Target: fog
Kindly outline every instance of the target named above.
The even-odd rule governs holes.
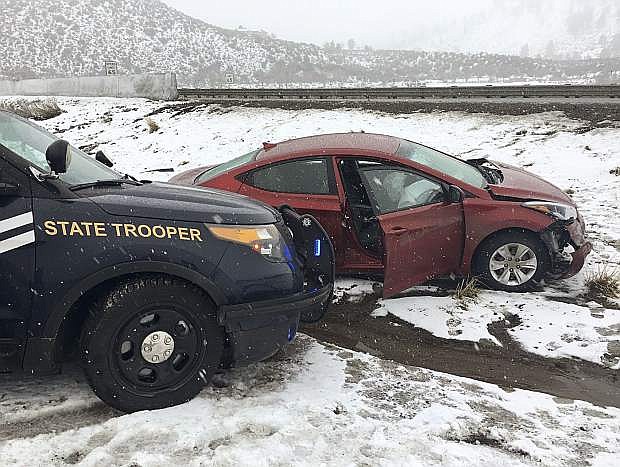
[[[247,29],[268,31],[283,39],[314,43],[320,45],[333,41],[347,47],[349,43],[357,49],[368,45],[374,48],[440,50],[466,52],[483,51],[526,55],[571,58],[600,54],[602,49],[608,48],[620,29],[620,2],[616,0],[440,0],[433,1],[409,0],[320,0],[291,2],[286,0],[230,0],[222,2],[206,2],[202,0],[163,0],[170,6],[215,25],[235,29],[241,26]]]
[[[250,0],[232,0],[220,2],[206,2],[202,0],[163,0],[169,5],[186,13],[216,25],[234,29],[242,26],[248,29],[265,30],[285,39],[321,44],[333,40],[345,44],[351,37],[360,45],[369,45],[374,47],[391,48],[402,47],[398,32],[421,24],[437,22],[437,17],[456,16],[461,15],[468,11],[480,11],[489,7],[491,0],[441,0],[433,2],[414,0],[386,0],[379,2],[375,0],[315,0],[311,1],[269,0],[254,1]]]

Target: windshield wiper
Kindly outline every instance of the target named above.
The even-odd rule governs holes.
[[[80,184],[73,185],[68,188],[73,191],[74,191],[86,188],[100,187],[119,186],[126,184],[137,186],[141,186],[143,184],[139,181],[128,179],[111,179],[109,180],[99,180],[91,182]]]

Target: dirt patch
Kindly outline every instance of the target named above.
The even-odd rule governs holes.
[[[488,446],[509,453],[528,458],[530,457],[529,453],[523,450],[508,445],[504,440],[498,439],[492,436],[489,431],[481,428],[479,431],[463,436],[448,436],[447,439],[451,441],[463,442],[468,444]]]
[[[620,407],[620,392],[617,387],[620,380],[620,371],[608,369],[593,363],[565,358],[559,359],[549,359],[527,352],[509,335],[508,329],[519,322],[495,322],[488,329],[504,346],[481,345],[466,341],[437,338],[427,331],[390,315],[383,317],[372,317],[371,312],[377,308],[377,296],[368,295],[354,303],[343,301],[334,304],[321,323],[302,326],[302,331],[320,340],[353,350],[363,351],[405,364],[422,367],[491,383],[508,389],[515,388],[545,392],[561,398],[585,400],[598,405]],[[350,371],[349,378],[356,379],[355,371]]]

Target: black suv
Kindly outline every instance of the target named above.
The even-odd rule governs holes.
[[[220,367],[264,360],[294,339],[300,320],[316,321],[324,315],[333,292],[333,249],[328,235],[311,216],[300,216],[285,207],[278,211],[244,197],[212,190],[186,188],[162,183],[140,181],[112,170],[110,161],[99,153],[96,160],[28,121],[0,111],[0,372],[23,370],[39,373],[57,373],[63,360],[78,355],[94,392],[109,405],[128,412],[180,404],[194,397]]]

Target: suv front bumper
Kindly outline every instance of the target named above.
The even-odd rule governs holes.
[[[304,313],[316,313],[326,309],[331,302],[333,291],[333,284],[329,284],[321,289],[315,291],[296,294],[292,296],[278,299],[234,305],[226,305],[221,307],[219,313],[219,321],[225,328],[230,345],[228,359],[234,366],[242,366],[248,363],[261,361],[271,356],[294,340],[300,321],[300,316]]]
[[[218,313],[219,324],[224,327],[228,337],[228,353],[226,357],[227,363],[237,366],[266,359],[294,340],[300,322],[315,322],[321,319],[326,312],[331,302],[334,288],[335,268],[335,257],[332,243],[328,235],[316,219],[308,215],[301,216],[289,208],[285,207],[280,209],[284,221],[290,230],[287,234],[289,244],[294,245],[296,254],[292,268],[301,268],[304,273],[304,290],[286,297],[269,300],[221,306]]]

